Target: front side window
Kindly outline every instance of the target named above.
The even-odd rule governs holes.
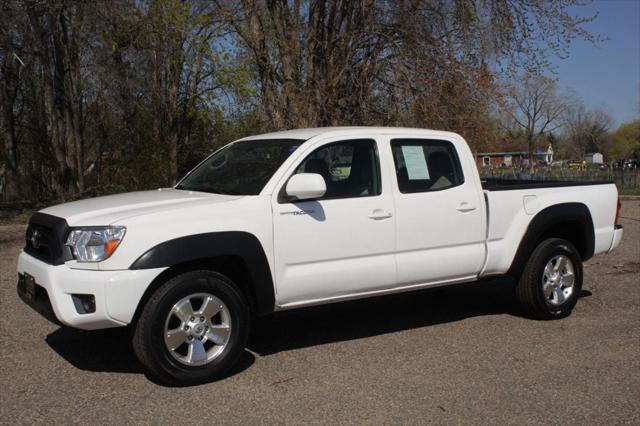
[[[393,139],[391,143],[399,188],[402,193],[409,193],[424,192],[447,189],[462,184],[464,180],[457,154],[453,145],[447,141],[412,139]]]
[[[312,173],[319,174],[324,178],[327,189],[326,194],[320,199],[328,199],[373,196],[381,194],[380,171],[375,141],[368,140],[353,140],[333,143],[320,147],[309,155],[297,168],[294,173]]]
[[[176,189],[234,195],[258,195],[269,180],[282,164],[304,141],[293,139],[269,139],[236,142],[225,147],[211,156],[190,173],[177,185]]]

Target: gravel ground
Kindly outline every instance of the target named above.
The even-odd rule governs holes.
[[[156,385],[144,375],[130,348],[127,329],[86,333],[55,327],[18,300],[15,290],[15,263],[22,244],[25,225],[4,221],[0,226],[0,308],[1,362],[0,419],[1,423],[162,423],[370,423],[466,423],[640,424],[640,200],[623,202],[624,242],[613,255],[596,257],[586,264],[583,295],[571,317],[560,321],[540,322],[519,317],[507,280],[460,286],[282,313],[255,325],[249,348],[234,374],[222,381],[191,388],[169,388]]]

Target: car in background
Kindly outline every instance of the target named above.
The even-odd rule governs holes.
[[[631,169],[640,168],[640,160],[634,159],[627,159],[623,161],[622,167],[625,168]]]
[[[565,162],[565,166],[570,169],[579,170],[586,170],[587,166],[586,162],[585,161],[573,160],[568,160]]]

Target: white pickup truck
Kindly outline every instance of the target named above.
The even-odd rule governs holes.
[[[461,136],[450,132],[397,128],[321,128],[279,132],[241,139],[216,151],[185,176],[175,187],[94,198],[50,207],[34,214],[29,223],[24,250],[18,260],[18,293],[26,303],[56,323],[87,330],[132,325],[134,351],[150,374],[163,382],[184,385],[204,382],[226,375],[245,347],[252,318],[286,309],[465,282],[506,275],[515,277],[517,299],[528,317],[553,320],[569,314],[579,298],[583,279],[582,263],[594,255],[613,251],[620,243],[623,228],[617,224],[619,201],[614,183],[554,182],[481,180],[471,151]]]

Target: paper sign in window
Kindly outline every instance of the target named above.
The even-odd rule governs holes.
[[[429,173],[427,165],[422,146],[402,146],[402,150],[409,181],[410,180],[425,180],[430,179]]]

